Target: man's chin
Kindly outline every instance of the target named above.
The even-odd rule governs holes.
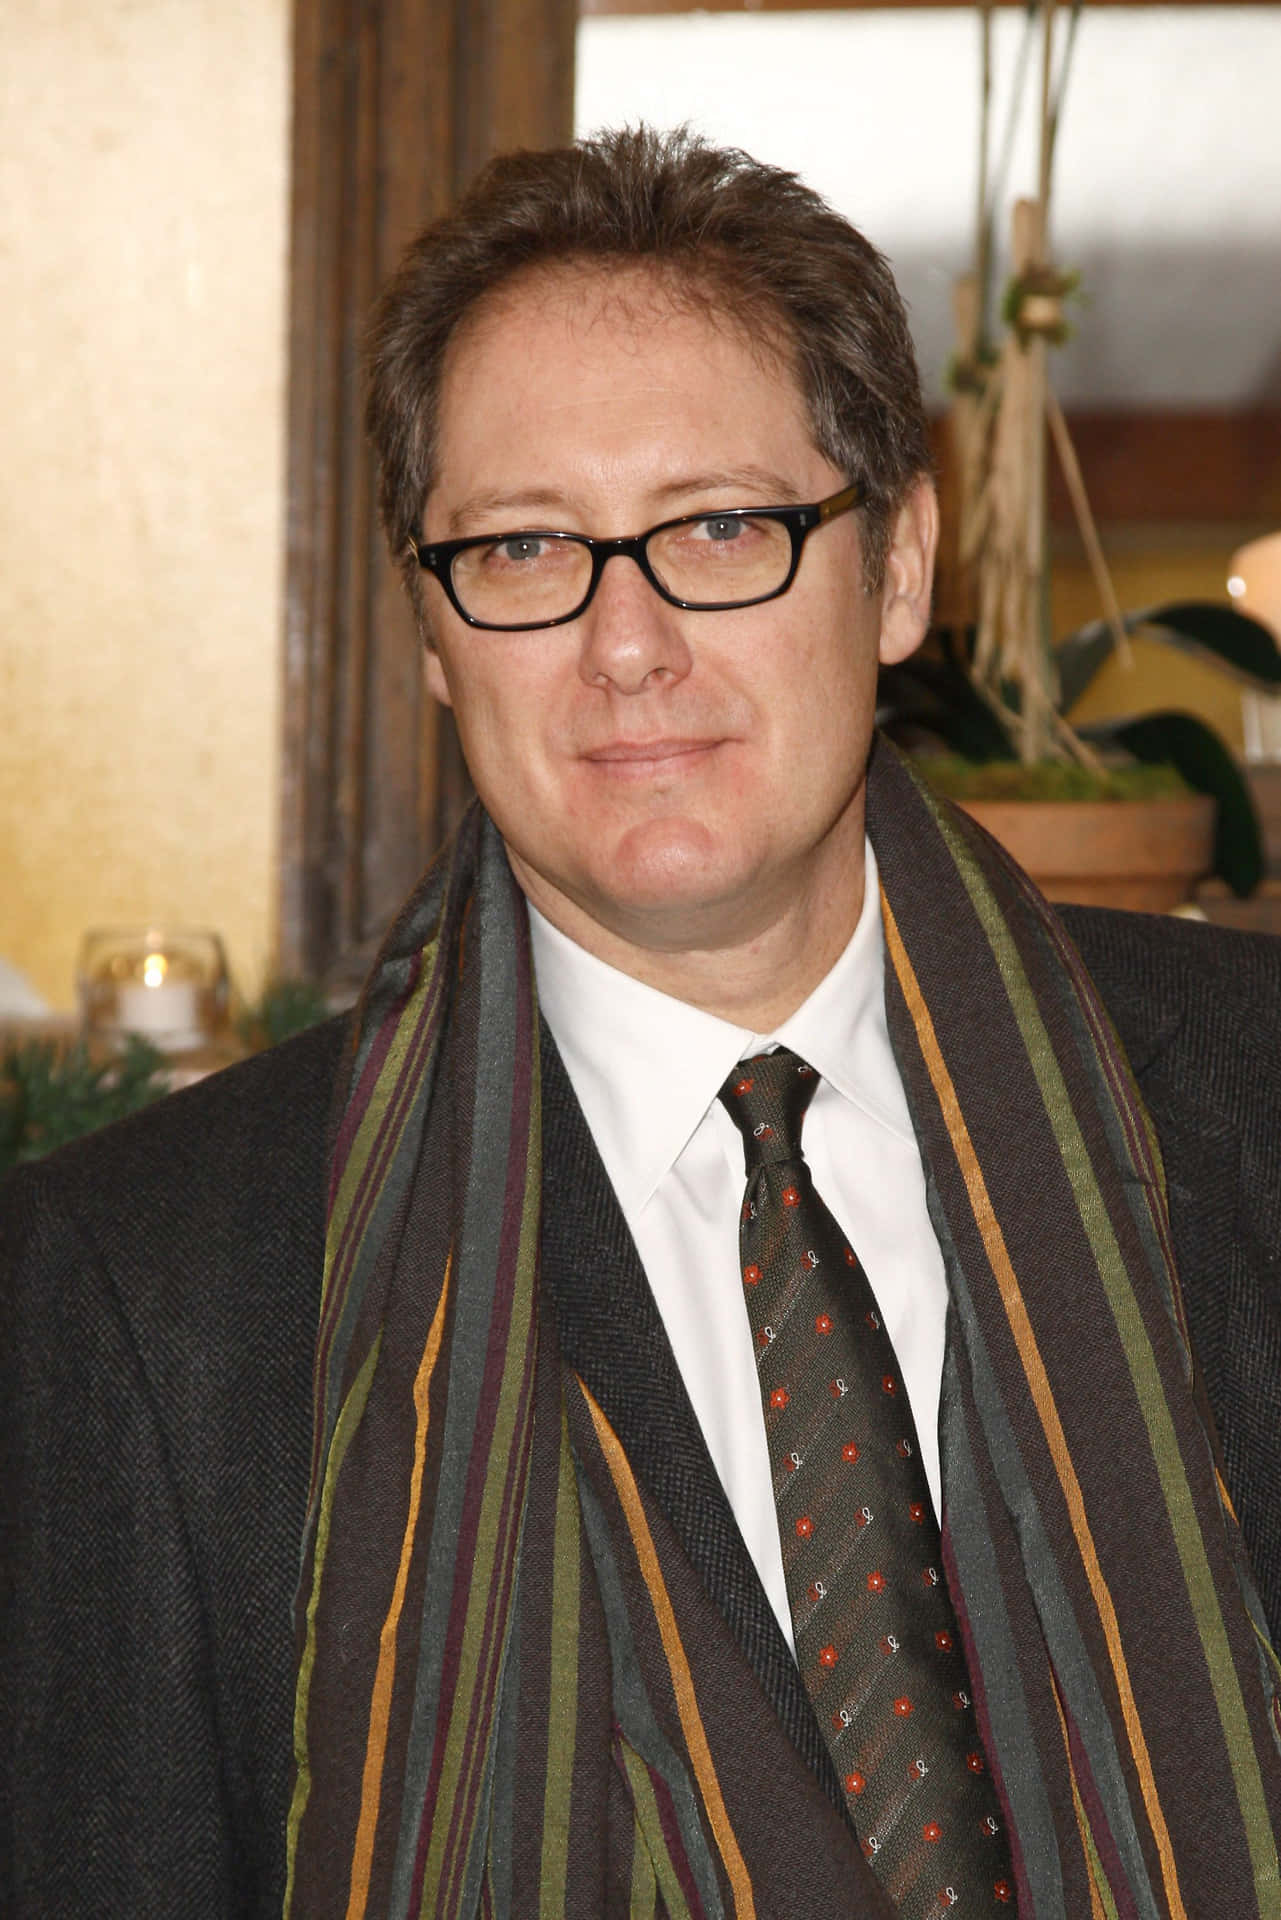
[[[616,875],[576,891],[575,905],[594,927],[630,946],[660,954],[721,949],[751,938],[768,914],[763,912],[748,875],[709,871],[706,865],[672,863]],[[583,944],[591,944],[585,931],[577,936]]]
[[[578,864],[576,871],[557,874],[548,862],[532,862],[508,844],[513,870],[528,898],[550,920],[582,944],[592,945],[588,922],[619,941],[660,951],[678,951],[704,944],[719,931],[751,917],[752,867],[741,846],[730,848],[703,821],[670,820],[631,827],[610,844],[593,848],[591,860]]]

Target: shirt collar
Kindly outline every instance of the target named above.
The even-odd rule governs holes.
[[[737,1060],[780,1044],[807,1059],[830,1085],[879,1123],[911,1141],[911,1122],[889,1039],[884,1006],[884,947],[875,857],[867,842],[864,906],[846,950],[803,1004],[773,1034],[755,1034],[657,990],[608,965],[572,941],[530,906],[531,935],[540,1004],[625,1215],[635,1218],[682,1153]]]
[[[802,1005],[770,1036],[753,1036],[753,1052],[775,1044],[790,1048],[815,1067],[822,1079],[873,1119],[913,1143],[916,1137],[889,1037],[884,995],[885,953],[878,869],[870,841],[865,842],[865,897],[858,924],[844,952]]]

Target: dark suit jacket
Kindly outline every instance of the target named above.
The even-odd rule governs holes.
[[[295,1655],[289,1618],[307,1478],[312,1347],[321,1270],[326,1121],[346,1030],[334,1022],[25,1170],[11,1190],[0,1231],[0,1514],[4,1519],[2,1911],[24,1916],[268,1915],[280,1908]],[[1162,1138],[1181,1275],[1227,1470],[1272,1623],[1281,1615],[1281,943],[1168,921],[1072,910],[1064,914],[1120,1031]],[[822,1738],[716,1478],[614,1196],[550,1040],[544,1035],[546,1206],[542,1261],[565,1359],[583,1374],[724,1617],[787,1734],[784,1762],[831,1784]]]

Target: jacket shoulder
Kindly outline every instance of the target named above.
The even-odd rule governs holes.
[[[306,1405],[323,1262],[327,1126],[348,1023],[339,1019],[169,1096],[14,1173],[0,1196],[0,1260],[7,1312],[19,1316],[30,1339],[71,1336],[72,1301],[93,1299],[121,1325],[176,1454],[199,1472],[199,1434],[229,1430],[231,1409],[279,1408]]]
[[[326,1127],[349,1024],[344,1015],[215,1074],[17,1170],[5,1184],[6,1198],[22,1212],[56,1195],[101,1222],[111,1238],[117,1232],[140,1234],[171,1211],[190,1214],[191,1206],[216,1192],[223,1203],[234,1198],[227,1185],[251,1181],[258,1192],[292,1189],[297,1175],[324,1160]],[[124,1205],[135,1197],[147,1206]]]
[[[1226,1066],[1231,1059],[1252,1070],[1256,1062],[1269,1061],[1274,1078],[1281,1039],[1281,939],[1181,918],[1080,907],[1063,907],[1058,910],[1141,1075],[1149,1053],[1159,1049],[1177,1033],[1181,1049],[1204,1049]]]
[[[291,1605],[306,1492],[313,1348],[323,1260],[326,1123],[346,1033],[338,1021],[237,1066],[16,1172],[0,1195],[0,1529],[8,1543],[0,1639],[0,1799],[10,1807],[13,1845],[0,1875],[0,1907],[68,1915],[279,1912],[294,1662]]]

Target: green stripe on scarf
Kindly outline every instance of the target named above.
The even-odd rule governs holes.
[[[1001,912],[981,866],[954,823],[939,810],[938,823],[988,941],[1044,1100],[1046,1115],[1073,1188],[1082,1224],[1092,1245],[1149,1439],[1186,1585],[1210,1673],[1253,1865],[1260,1915],[1281,1916],[1277,1850],[1245,1708],[1202,1535],[1151,1342],[1112,1228],[1096,1171],[1085,1146],[1065,1080],[1005,916]]]
[[[316,1648],[315,1631],[316,1611],[330,1538],[334,1494],[348,1446],[362,1415],[378,1362],[378,1345],[376,1341],[364,1362],[338,1420],[326,1464],[315,1535],[312,1597],[306,1613],[306,1636],[299,1666],[294,1719],[295,1755],[294,1786],[287,1827],[288,1876],[283,1908],[286,1917],[292,1912],[293,1873],[297,1835],[310,1793],[311,1773],[308,1746],[308,1705]]]
[[[550,1671],[549,1736],[544,1794],[540,1880],[540,1913],[543,1920],[560,1920],[565,1912],[569,1860],[578,1686],[579,1593],[581,1577],[581,1530],[577,1485],[567,1423],[563,1413],[554,1535],[549,1667]]]
[[[664,1902],[664,1912],[673,1920],[691,1920],[691,1913],[663,1835],[661,1818],[649,1770],[638,1754],[625,1743],[620,1742],[621,1760],[626,1772],[637,1813],[638,1828],[633,1887],[640,1881],[642,1908],[648,1899],[651,1883]],[[644,1871],[641,1855],[648,1859],[649,1873]]]

